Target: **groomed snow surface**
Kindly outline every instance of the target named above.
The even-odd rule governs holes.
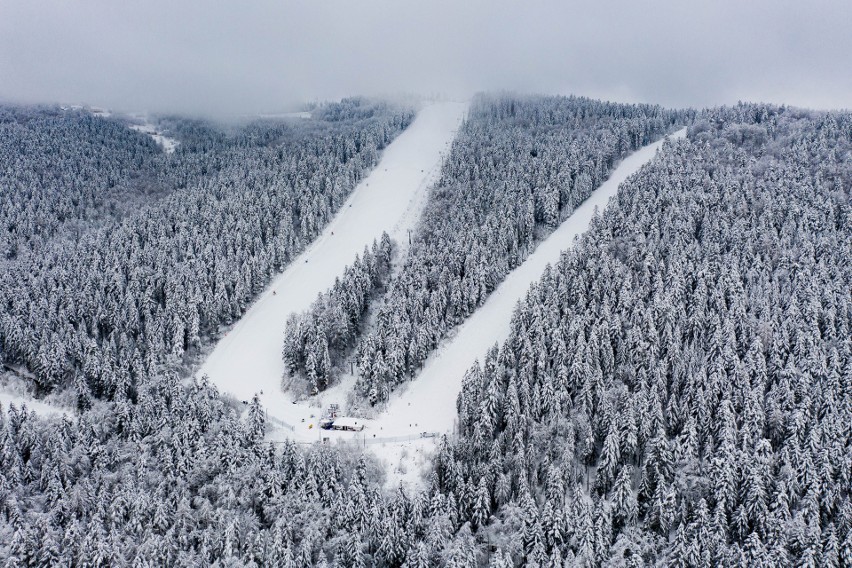
[[[352,437],[345,432],[331,433],[317,429],[317,421],[322,409],[305,402],[294,404],[292,393],[282,391],[281,384],[285,370],[282,358],[283,336],[289,314],[306,311],[319,293],[326,291],[361,252],[385,231],[400,244],[407,244],[408,232],[416,226],[429,188],[437,179],[443,159],[467,110],[467,103],[442,102],[425,105],[412,124],[384,149],[379,164],[356,188],[320,236],[272,282],[241,319],[219,342],[198,371],[197,376],[205,375],[222,391],[246,402],[258,393],[273,426],[279,426],[286,435],[300,441],[317,441],[321,431],[324,435]],[[351,378],[322,395],[323,403],[336,402],[343,407],[346,393],[352,386]]]

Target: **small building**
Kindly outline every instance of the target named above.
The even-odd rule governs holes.
[[[365,428],[364,423],[355,418],[349,417],[338,417],[333,419],[330,429],[344,431],[361,431]]]

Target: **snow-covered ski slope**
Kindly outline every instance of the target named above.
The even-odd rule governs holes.
[[[402,393],[392,397],[386,412],[368,425],[370,432],[380,431],[387,435],[403,436],[409,434],[416,435],[422,432],[448,432],[453,429],[456,416],[456,401],[464,374],[477,360],[482,361],[488,350],[496,343],[501,343],[509,337],[511,319],[516,304],[524,298],[531,285],[539,280],[548,264],[556,265],[562,252],[572,247],[575,238],[588,229],[596,209],[602,211],[623,181],[655,156],[663,142],[662,140],[642,148],[624,159],[608,179],[563,222],[548,238],[538,245],[534,252],[501,283],[478,310],[456,330],[456,334],[428,358],[421,372]],[[669,138],[682,138],[687,131],[680,130]]]
[[[429,187],[438,176],[442,161],[467,110],[467,103],[441,102],[427,105],[421,109],[412,124],[384,149],[378,165],[356,188],[320,236],[273,281],[230,332],[221,339],[198,371],[197,376],[206,375],[220,390],[245,401],[262,391],[261,399],[270,417],[291,425],[299,424],[317,410],[292,404],[292,397],[280,389],[284,368],[281,354],[287,318],[292,313],[305,311],[319,294],[332,286],[334,281],[364,248],[385,231],[400,243],[407,242],[409,230],[415,227]]]

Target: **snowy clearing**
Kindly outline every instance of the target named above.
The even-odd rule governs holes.
[[[467,110],[467,103],[443,102],[424,106],[410,126],[383,151],[379,164],[356,188],[320,236],[273,281],[237,323],[218,343],[196,374],[205,375],[223,392],[245,401],[258,393],[273,426],[277,426],[289,437],[302,441],[317,441],[320,435],[351,440],[353,433],[318,431],[317,421],[321,411],[320,402],[337,402],[343,406],[346,394],[353,386],[348,380],[324,393],[322,397],[295,404],[291,393],[281,391],[281,382],[285,371],[281,353],[287,318],[292,313],[306,310],[320,292],[324,292],[364,248],[385,231],[403,247],[407,245],[408,231],[415,227],[429,188],[439,175],[441,163]]]
[[[38,416],[45,417],[56,416],[64,414],[73,414],[72,410],[57,404],[52,404],[46,401],[36,399],[30,395],[28,390],[31,386],[32,377],[23,368],[14,367],[9,365],[0,365],[0,407],[7,412],[11,403],[19,410],[25,405],[29,411],[35,411]],[[4,367],[8,368],[10,372],[3,372]],[[21,377],[30,376],[28,381]]]
[[[454,336],[430,356],[417,378],[408,384],[405,390],[392,396],[386,411],[368,426],[370,431],[392,432],[396,435],[416,435],[423,432],[452,432],[456,417],[456,401],[464,374],[478,360],[482,360],[489,349],[496,343],[502,343],[509,335],[511,318],[516,304],[524,298],[531,284],[539,280],[548,264],[553,265],[558,262],[563,251],[571,248],[576,237],[588,229],[596,209],[602,211],[623,181],[655,156],[664,141],[659,141],[641,149],[624,159],[608,179],[561,224],[547,239],[540,243],[523,264],[511,272],[489,297],[485,304],[454,332]],[[686,130],[681,130],[670,137],[675,138],[684,137]]]
[[[0,391],[0,405],[4,411],[7,411],[12,403],[19,410],[25,406],[29,411],[33,411],[38,415],[42,417],[59,416],[63,414],[71,414],[70,410],[51,405],[32,398],[28,396],[2,391]]]
[[[159,132],[155,126],[147,121],[141,124],[134,124],[130,125],[131,129],[147,135],[151,136],[156,143],[161,146],[166,153],[173,153],[179,142],[178,140],[166,136]]]

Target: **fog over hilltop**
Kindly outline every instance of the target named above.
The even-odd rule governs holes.
[[[249,3],[151,0],[131,3],[94,0],[85,2],[5,0],[0,7],[0,100],[27,102],[81,102],[115,109],[230,114],[280,110],[297,101],[334,98],[354,94],[421,93],[465,97],[478,90],[505,89],[527,92],[572,93],[624,101],[654,102],[670,106],[708,106],[750,99],[822,108],[852,107],[852,34],[848,34],[852,3],[819,1],[807,3],[780,0],[679,2],[674,0],[631,2],[620,0],[569,2],[452,1],[328,0],[309,2],[258,1]]]

